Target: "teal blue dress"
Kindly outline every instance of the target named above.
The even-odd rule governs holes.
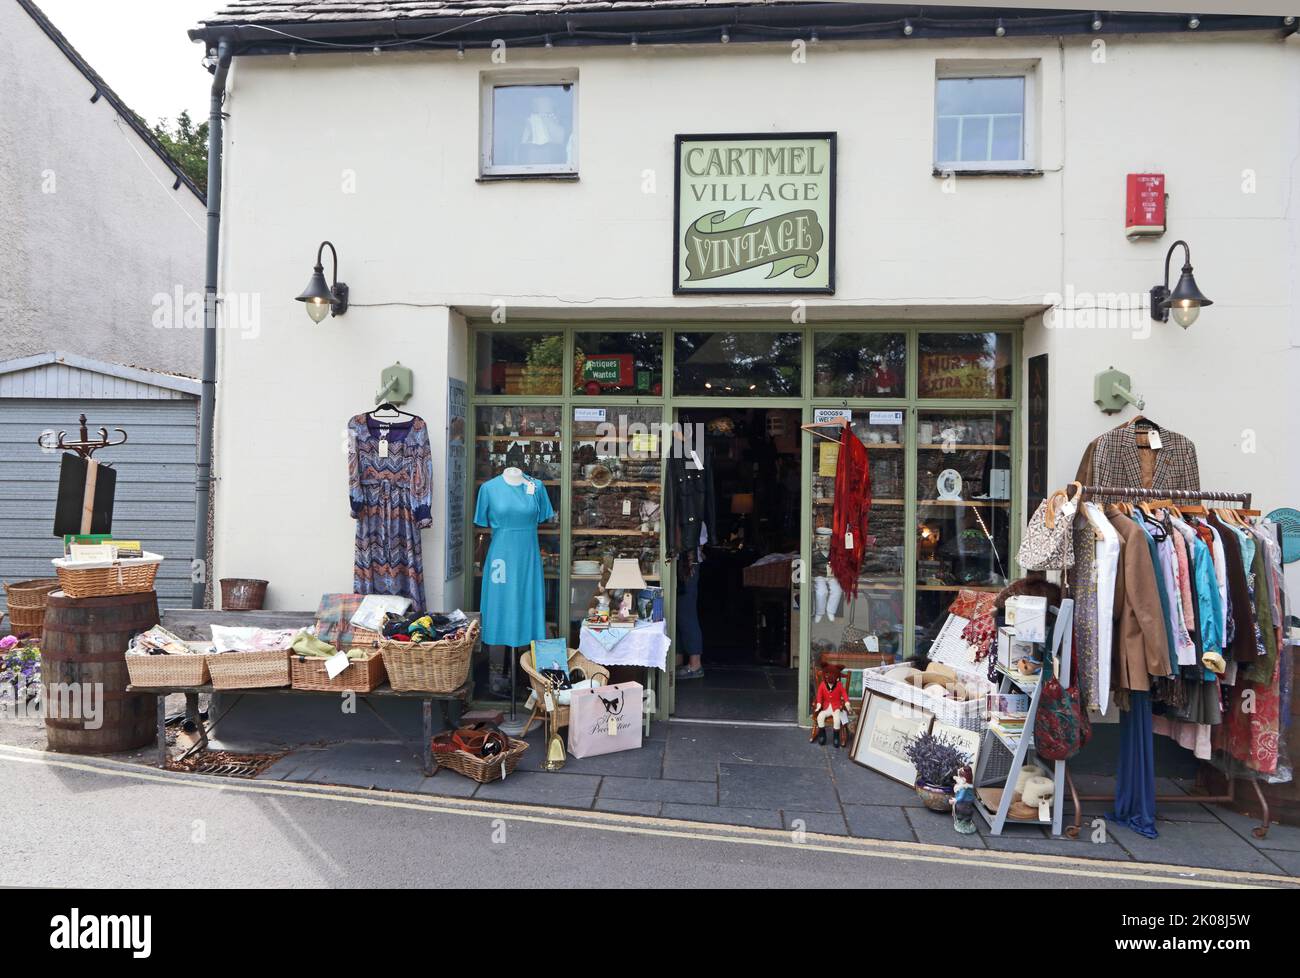
[[[491,543],[484,563],[480,604],[483,644],[517,647],[546,638],[544,577],[538,538],[538,524],[552,520],[555,515],[547,490],[541,483],[526,476],[523,484],[514,487],[499,475],[480,487],[477,497],[474,524],[492,529]],[[530,483],[535,487],[532,493],[527,490]]]

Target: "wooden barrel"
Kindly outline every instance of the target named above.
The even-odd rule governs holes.
[[[80,599],[69,598],[61,591],[54,591],[48,598],[42,646],[42,691],[48,746],[54,750],[73,753],[101,754],[129,750],[155,743],[157,696],[125,692],[129,679],[124,653],[132,637],[160,622],[155,592]]]

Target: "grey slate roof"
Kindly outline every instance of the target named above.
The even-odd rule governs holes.
[[[296,23],[343,22],[463,16],[476,17],[506,14],[558,14],[582,12],[634,11],[718,7],[769,6],[804,2],[804,0],[296,0],[228,0],[213,15],[202,20],[207,25],[239,23]]]

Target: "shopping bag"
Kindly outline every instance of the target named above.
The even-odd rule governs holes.
[[[630,682],[587,689],[574,689],[571,693],[568,732],[568,748],[572,756],[581,758],[640,748],[642,743],[643,718],[643,688],[640,683]]]

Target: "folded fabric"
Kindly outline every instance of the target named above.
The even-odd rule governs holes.
[[[275,651],[288,650],[297,633],[295,629],[264,629],[253,627],[235,627],[212,625],[212,629],[214,652],[219,653],[238,651]]]
[[[337,653],[337,649],[332,645],[320,639],[310,629],[303,629],[293,638],[290,647],[294,652],[304,656],[319,657],[331,657]]]

